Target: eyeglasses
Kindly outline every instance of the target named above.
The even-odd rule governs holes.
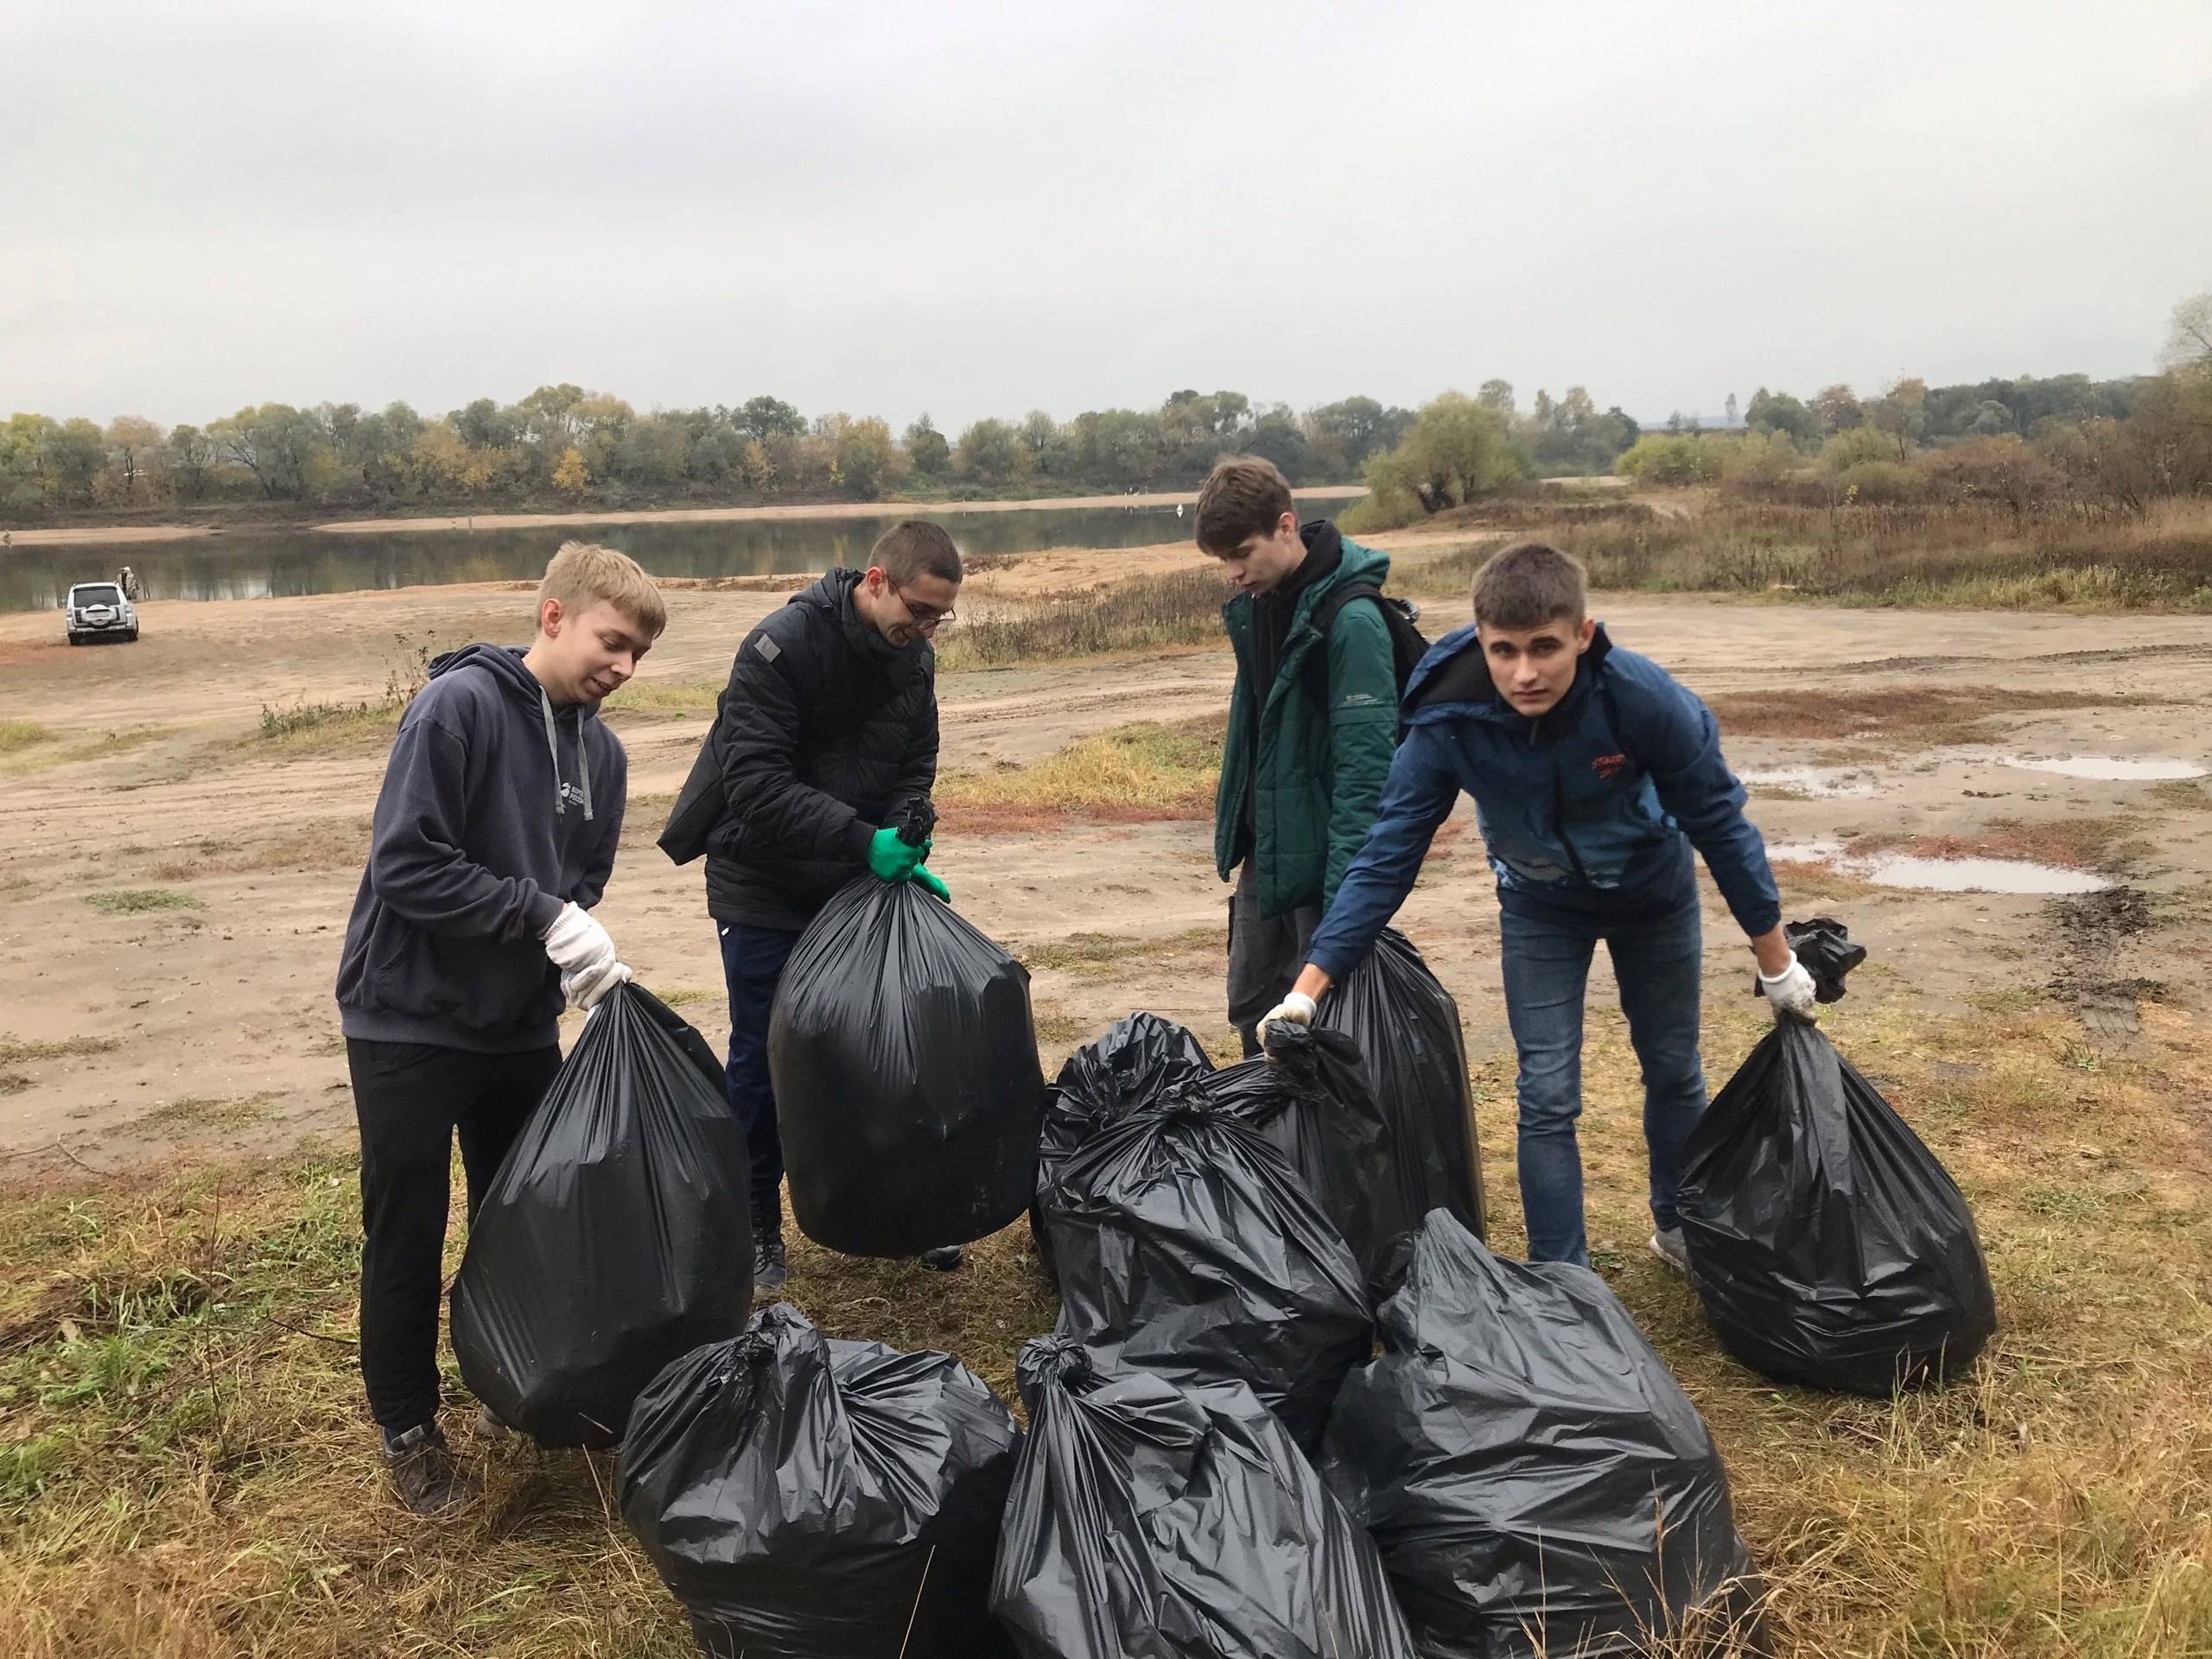
[[[938,628],[957,620],[957,611],[950,607],[939,613],[925,607],[918,607],[906,598],[895,584],[889,584],[892,594],[897,598],[916,629],[925,634],[932,633]]]

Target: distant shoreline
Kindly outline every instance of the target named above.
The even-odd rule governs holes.
[[[249,521],[226,525],[176,524],[22,528],[8,531],[14,547],[92,545],[205,540],[221,535],[252,536],[311,531],[333,535],[384,534],[410,531],[458,532],[577,525],[865,518],[907,513],[918,517],[955,512],[971,513],[1169,505],[1195,502],[1194,491],[1109,494],[989,500],[840,502],[726,507],[461,514],[338,520],[313,524]],[[1362,485],[1334,485],[1297,489],[1299,497],[1351,500],[1368,493]]]

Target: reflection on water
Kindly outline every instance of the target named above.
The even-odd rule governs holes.
[[[1879,886],[1934,892],[2049,895],[2091,893],[2106,890],[2115,885],[2108,878],[2094,873],[2024,861],[1984,857],[1933,858],[1891,853],[1850,856],[1840,842],[1829,840],[1770,847],[1768,855],[1777,863],[1823,863],[1842,874]]]
[[[740,576],[804,571],[861,562],[883,530],[905,517],[928,517],[946,526],[966,555],[979,556],[1071,546],[1133,547],[1190,539],[1193,520],[1170,505],[937,513],[920,504],[876,517],[762,519],[329,535],[315,531],[235,532],[184,542],[16,548],[0,551],[0,610],[56,609],[73,583],[111,577],[124,563],[133,567],[148,599],[247,599],[436,584],[535,579],[561,542],[577,537],[599,540],[629,553],[658,575]],[[1334,517],[1347,501],[1335,497],[1299,501],[1301,517]]]
[[[2070,755],[2055,758],[2004,757],[2004,764],[2011,767],[2095,781],[2176,781],[2206,777],[2207,767],[2190,760],[2153,758],[2129,758],[2094,755]]]

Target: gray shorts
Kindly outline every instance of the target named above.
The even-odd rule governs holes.
[[[1262,918],[1257,915],[1252,864],[1249,859],[1241,868],[1229,906],[1227,998],[1229,1020],[1243,1037],[1247,1054],[1257,1053],[1256,1026],[1287,995],[1305,963],[1305,950],[1323,915],[1319,906],[1302,906],[1278,917]]]

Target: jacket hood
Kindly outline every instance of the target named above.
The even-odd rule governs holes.
[[[1612,649],[1607,631],[1601,622],[1595,626],[1592,644],[1579,659],[1574,681],[1558,703],[1535,720],[1518,713],[1500,695],[1478,649],[1476,626],[1469,623],[1441,637],[1423,657],[1409,677],[1403,699],[1403,723],[1409,724],[1452,716],[1490,719],[1524,732],[1533,726],[1547,732],[1572,718]]]
[[[567,705],[556,711],[543,685],[524,664],[525,648],[476,642],[437,657],[428,664],[425,678],[433,680],[467,666],[484,668],[507,696],[536,722],[542,722],[543,737],[552,760],[556,785],[555,810],[556,816],[564,814],[572,802],[580,806],[587,823],[594,818],[584,721],[598,717],[597,702]],[[575,755],[574,780],[563,779],[557,722],[563,718],[573,720]]]
[[[918,636],[906,646],[895,646],[859,615],[854,595],[866,572],[835,566],[792,597],[791,603],[808,606],[825,613],[836,621],[849,648],[868,662],[877,665],[893,683],[903,683],[918,673],[934,652],[929,639]]]

